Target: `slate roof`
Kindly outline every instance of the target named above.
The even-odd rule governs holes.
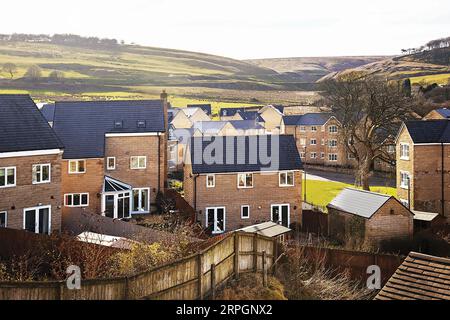
[[[255,120],[259,122],[265,122],[264,117],[263,119],[258,111],[247,111],[243,110],[245,111],[239,111],[239,113],[242,119],[245,120]]]
[[[323,125],[329,120],[332,115],[333,114],[327,113],[306,113],[308,114],[300,115],[294,115],[284,116],[283,118],[285,125],[297,125],[306,126]]]
[[[450,300],[450,259],[433,256],[414,252],[410,252],[406,258],[396,271],[377,295],[374,300]]]
[[[439,120],[420,120],[408,121],[404,123],[414,143],[450,143],[450,120],[444,119]]]
[[[193,128],[200,130],[203,133],[217,133],[229,122],[227,121],[198,121],[193,124]]]
[[[198,129],[192,128],[178,128],[180,129],[175,129],[171,130],[171,133],[172,135],[179,143],[184,144],[188,143],[193,136],[195,132],[195,130],[199,130]]]
[[[6,94],[0,96],[0,152],[11,152],[56,149],[63,148],[63,145],[50,126],[29,95],[22,95]]]
[[[219,116],[234,116],[237,112],[242,111],[243,108],[221,108],[219,112]]]
[[[444,108],[438,108],[440,109],[436,109],[436,113],[437,111],[442,117],[446,118],[450,118],[450,109]]]
[[[237,129],[238,130],[260,129],[261,129],[265,128],[264,127],[254,120],[231,120],[229,121],[233,126],[233,127]]]
[[[344,188],[327,206],[327,207],[342,211],[359,216],[366,218],[371,218],[373,214],[387,202],[392,196],[366,191],[357,189],[349,188]]]
[[[192,108],[194,107],[202,109],[207,115],[211,115],[212,110],[211,108],[211,104],[188,104],[187,106],[188,108]]]
[[[191,155],[192,169],[194,174],[209,173],[249,172],[257,172],[267,170],[299,170],[303,168],[303,165],[296,147],[294,137],[290,135],[259,135],[257,136],[214,136],[207,139],[200,137],[195,137],[191,139]],[[266,163],[265,157],[269,157],[273,158],[270,163]],[[274,153],[271,152],[272,148],[274,148]],[[220,155],[217,153],[221,151]]]
[[[104,138],[106,133],[133,133],[156,132],[164,132],[164,107],[161,100],[125,100],[121,101],[103,101],[81,102],[56,102],[53,128],[66,147],[63,157],[67,159],[86,158],[99,158],[104,157]],[[145,121],[145,127],[138,127],[137,121]],[[122,122],[122,128],[116,127],[114,122]]]
[[[53,122],[54,117],[55,105],[54,103],[50,103],[42,106],[42,107],[40,110],[44,117],[46,118],[47,122]]]

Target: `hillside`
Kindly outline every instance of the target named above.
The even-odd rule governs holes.
[[[352,56],[348,57],[301,57],[283,58],[263,59],[245,60],[259,67],[271,69],[276,71],[283,75],[288,75],[297,79],[297,81],[310,82],[314,82],[326,75],[333,72],[337,72],[351,68],[355,68],[370,63],[387,59],[387,56]]]
[[[333,72],[319,80],[319,81],[338,76],[346,73],[355,71],[360,72],[366,72],[370,74],[383,76],[392,79],[401,79],[410,78],[413,84],[418,83],[430,83],[447,84],[450,78],[450,48],[439,48],[402,56],[395,57],[349,69],[337,72]]]

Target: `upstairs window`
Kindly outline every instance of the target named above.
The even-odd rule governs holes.
[[[409,144],[403,143],[401,143],[400,146],[400,159],[405,160],[409,160]]]
[[[211,174],[207,175],[206,178],[207,188],[210,188],[215,187],[215,175]]]
[[[395,153],[395,145],[388,145],[387,148],[387,152],[390,153],[390,154]]]
[[[337,140],[333,139],[329,140],[329,147],[337,147]]]
[[[321,159],[324,159],[325,157],[325,153],[323,152],[321,152]]]
[[[315,152],[311,152],[310,155],[311,160],[312,159],[316,159],[317,157],[317,153]]]
[[[2,167],[4,168],[0,168],[0,188],[7,187],[12,187],[16,185],[16,167]]]
[[[317,132],[317,127],[316,126],[312,126],[311,129],[312,132]]]
[[[304,145],[302,146],[306,145],[306,139],[304,138],[300,138],[300,145]]]
[[[409,187],[410,181],[410,177],[408,172],[405,172],[401,171],[400,174],[400,187],[404,189],[408,189],[410,186]]]
[[[305,132],[306,131],[306,127],[304,126],[300,126],[300,130],[301,132]]]
[[[115,170],[116,166],[116,158],[114,157],[107,157],[107,170]]]
[[[294,186],[294,172],[292,171],[287,171],[285,172],[280,172],[279,175],[279,186],[283,187],[288,186]]]
[[[32,183],[34,184],[49,183],[51,179],[50,177],[51,173],[50,174],[51,169],[51,165],[49,164],[38,164],[32,166]]]
[[[328,154],[328,160],[331,161],[337,161],[337,154]]]
[[[338,129],[336,125],[331,125],[328,127],[329,133],[337,133],[338,131]]]
[[[238,188],[252,188],[253,186],[253,174],[251,173],[245,173],[243,174],[238,174]]]
[[[310,145],[316,145],[317,144],[317,140],[315,139],[310,139]]]
[[[84,173],[86,172],[86,161],[84,160],[69,160],[69,174]]]
[[[146,167],[146,156],[132,156],[130,159],[130,165],[131,169],[145,169]]]

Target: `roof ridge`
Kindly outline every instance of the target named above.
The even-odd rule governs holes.
[[[427,260],[438,261],[446,264],[450,264],[450,258],[440,257],[426,254],[413,251],[412,251],[407,255],[411,257],[419,258]]]
[[[376,192],[360,189],[355,188],[351,187],[346,187],[343,189],[345,189],[361,192],[370,194],[377,195],[389,198],[393,197],[392,196],[387,194],[383,194],[378,192]]]
[[[75,100],[59,101],[55,101],[54,104],[59,104],[78,103],[104,103],[108,103],[127,102],[148,102],[163,101],[159,99],[122,99],[124,100],[118,99],[120,100],[85,100],[87,101],[79,100]]]

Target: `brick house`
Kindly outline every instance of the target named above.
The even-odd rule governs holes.
[[[370,245],[375,245],[384,240],[399,239],[410,239],[413,234],[413,213],[403,205],[394,197],[387,195],[356,189],[346,188],[327,205],[329,217],[329,236],[344,242],[364,243]]]
[[[335,117],[328,113],[309,113],[302,115],[296,115],[284,116],[283,119],[286,134],[293,135],[303,163],[308,164],[330,166],[341,166],[339,167],[352,166],[355,161],[347,153],[344,145],[339,134],[340,123]]]
[[[433,110],[423,117],[423,120],[432,120],[449,119],[450,117],[450,109],[446,108],[441,108]]]
[[[398,196],[404,204],[414,210],[439,213],[449,221],[450,213],[450,120],[420,120],[408,121],[403,124],[400,129],[396,139],[397,165],[397,192]]]
[[[64,201],[63,213],[74,207],[82,207],[91,212],[114,218],[130,217],[131,214],[143,214],[151,212],[158,192],[163,191],[166,186],[167,172],[167,104],[166,95],[159,100],[107,101],[85,102],[57,102],[55,106],[54,129],[66,147],[62,162],[62,194]]]
[[[60,230],[61,222],[61,159],[63,152],[63,145],[49,125],[29,95],[0,95],[0,227],[5,227],[17,229],[24,229],[31,232],[47,234]]]
[[[197,219],[204,227],[208,227],[213,233],[220,233],[271,220],[287,226],[294,222],[300,222],[302,210],[301,186],[302,178],[302,164],[295,146],[295,142],[292,136],[264,135],[266,136],[240,136],[192,138],[188,153],[189,159],[185,165],[184,172],[184,182],[185,200],[197,211]],[[268,154],[272,155],[269,162],[262,158]],[[210,153],[212,147],[215,151]]]
[[[239,108],[221,108],[219,113],[221,121],[250,120],[251,120],[260,125],[264,128],[266,133],[271,134],[284,134],[283,112],[284,108],[281,106],[266,105],[268,106],[247,107]]]

